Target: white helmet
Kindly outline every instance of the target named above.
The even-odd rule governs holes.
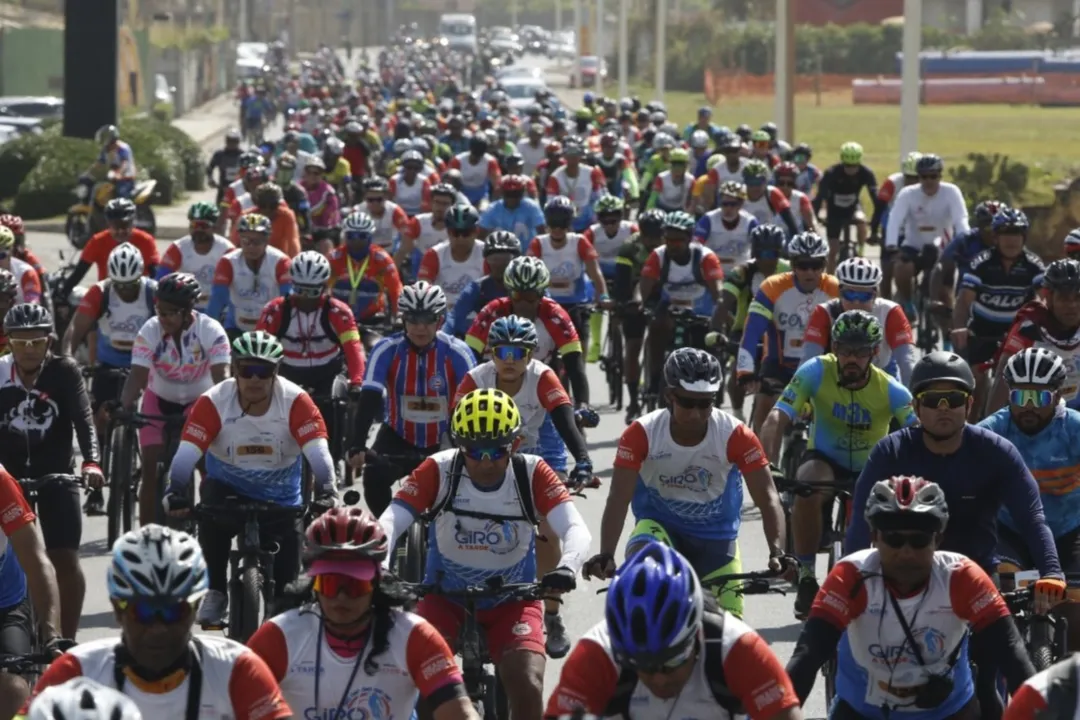
[[[91,679],[81,676],[72,679],[62,684],[49,687],[42,691],[30,704],[27,720],[141,720],[142,716],[135,702],[117,690],[105,686]]]
[[[1040,347],[1031,347],[1023,350],[1009,358],[1004,369],[1004,379],[1009,386],[1025,385],[1042,386],[1055,390],[1059,389],[1067,378],[1068,370],[1063,359],[1056,353]]]
[[[854,257],[841,262],[837,268],[836,274],[841,286],[877,288],[882,280],[882,271],[876,264],[869,260],[861,257]]]
[[[345,217],[342,227],[343,235],[348,236],[349,234],[362,233],[374,234],[377,229],[375,222],[368,213],[361,211],[352,212]]]
[[[108,258],[107,266],[109,279],[117,283],[133,283],[143,276],[144,264],[141,252],[133,245],[129,243],[123,243],[112,250]]]
[[[112,561],[108,573],[109,598],[122,600],[138,597],[166,600],[172,602],[195,602],[208,591],[208,574],[201,547],[192,535],[155,524],[150,524],[124,534],[118,539],[112,549]]]
[[[304,251],[295,257],[290,268],[290,275],[293,285],[310,288],[315,287],[324,287],[328,284],[331,274],[331,267],[329,262],[323,254],[316,251]]]
[[[426,281],[419,281],[414,284],[405,286],[400,294],[399,305],[400,313],[405,318],[412,316],[432,316],[439,318],[445,315],[447,308],[447,299],[445,293],[439,286],[430,284]]]

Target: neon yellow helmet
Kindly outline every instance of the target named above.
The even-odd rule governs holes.
[[[0,226],[0,250],[9,252],[14,248],[16,239],[14,234],[11,229],[5,226]]]
[[[917,169],[917,164],[922,155],[919,151],[912,151],[904,158],[901,164],[901,171],[906,176],[915,176],[918,174]]]
[[[519,435],[522,424],[521,415],[511,396],[500,390],[492,388],[472,390],[458,402],[451,417],[450,432],[457,445],[479,447],[504,447],[511,444]]]
[[[676,148],[671,150],[668,159],[669,163],[673,164],[677,163],[681,163],[685,164],[689,162],[689,155],[688,151],[682,148]]]
[[[841,146],[840,153],[840,159],[843,164],[850,165],[856,165],[862,162],[864,154],[863,148],[859,143],[853,142],[846,142]]]
[[[709,157],[706,162],[706,166],[707,170],[711,170],[715,168],[725,161],[725,156],[721,154],[716,154]]]
[[[272,222],[266,216],[256,213],[249,213],[241,216],[238,222],[238,233],[256,233],[269,236],[272,228]]]

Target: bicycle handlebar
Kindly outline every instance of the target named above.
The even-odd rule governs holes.
[[[503,583],[500,578],[494,578],[483,585],[475,585],[459,589],[447,589],[436,583],[404,584],[419,596],[430,595],[437,595],[453,599],[474,599],[503,598],[509,595],[512,599],[525,600],[538,600],[545,599],[543,593],[543,586],[538,582],[524,583]]]
[[[22,674],[32,671],[34,666],[39,665],[48,665],[52,663],[54,658],[51,654],[45,653],[31,653],[23,655],[0,655],[0,670],[16,674]]]
[[[192,508],[192,514],[201,517],[212,520],[220,517],[227,516],[234,521],[236,514],[249,515],[256,515],[273,519],[281,517],[298,516],[302,515],[306,510],[303,506],[295,507],[288,507],[251,500],[231,502],[227,498],[225,502],[213,504],[199,503]]]
[[[43,488],[55,483],[71,486],[83,487],[84,483],[81,477],[65,473],[51,473],[36,478],[18,479],[19,484],[25,493],[33,493],[38,492]]]

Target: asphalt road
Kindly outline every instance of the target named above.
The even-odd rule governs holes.
[[[105,576],[109,560],[105,518],[84,518],[81,558],[87,579],[87,591],[79,640],[83,641],[117,634],[106,592]],[[757,596],[747,600],[744,619],[762,635],[784,663],[789,658],[801,628],[792,613],[793,594]],[[622,414],[601,406],[601,422],[598,428],[589,431],[588,442],[593,461],[604,482],[610,481],[612,463],[619,438],[625,427]],[[562,610],[571,636],[576,639],[602,618],[602,599],[595,596],[602,583],[582,581],[576,591],[568,596]],[[751,504],[744,508],[742,530],[740,534],[742,558],[745,570],[765,569],[768,555],[759,514]],[[64,237],[56,234],[30,233],[27,241],[48,267],[59,267],[61,252],[71,253]],[[606,487],[590,493],[589,497],[574,501],[594,534],[593,551],[599,550],[598,536],[606,494]],[[807,717],[823,717],[825,713],[823,686],[819,681],[805,709]],[[606,398],[606,382],[597,365],[589,365],[588,376],[594,397]],[[562,661],[548,660],[545,682],[546,694],[556,685]],[[567,89],[559,93],[569,103],[581,95]],[[553,86],[566,78],[555,74],[551,79]],[[541,64],[540,59],[526,58],[524,63]],[[824,560],[819,558],[819,577],[824,571]]]

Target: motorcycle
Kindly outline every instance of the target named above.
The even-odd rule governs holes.
[[[68,208],[65,226],[65,233],[73,247],[81,250],[93,235],[105,229],[104,207],[114,195],[115,183],[110,172],[109,178],[97,183],[91,175],[81,175],[73,192],[77,202]],[[136,211],[134,225],[152,235],[156,234],[156,220],[151,204],[157,181],[152,179],[137,182],[130,198],[135,205]]]

